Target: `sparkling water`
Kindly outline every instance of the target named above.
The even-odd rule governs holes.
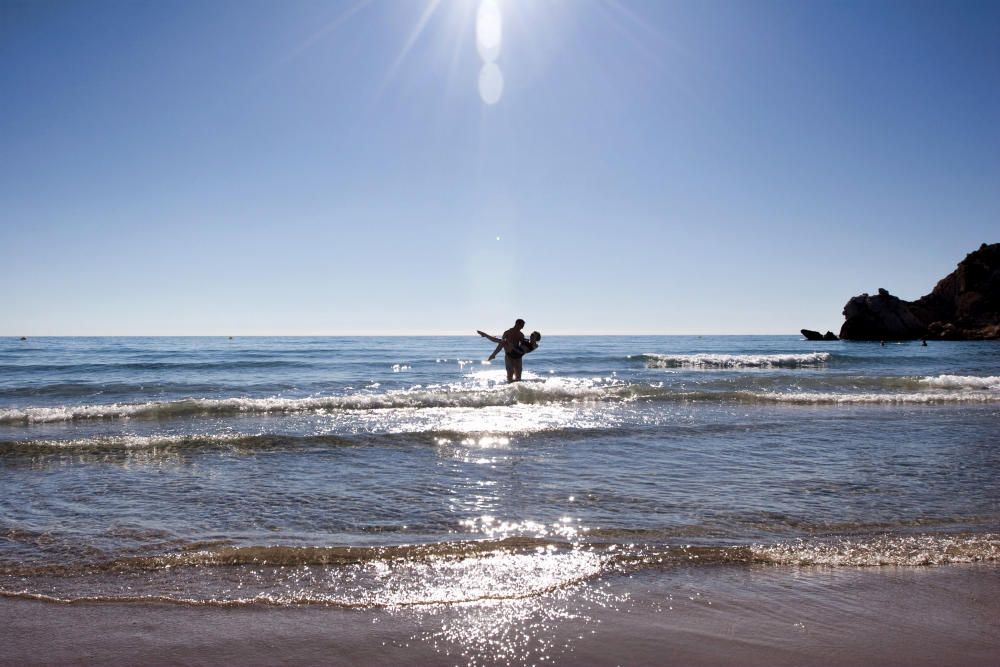
[[[524,382],[507,385],[502,361],[484,362],[493,345],[474,335],[464,337],[252,338],[45,338],[0,340],[0,593],[56,600],[164,600],[206,604],[327,604],[355,607],[413,605],[544,596],[565,586],[678,563],[778,563],[794,567],[940,564],[998,560],[1000,549],[1000,344],[993,342],[871,343],[809,342],[796,337],[544,337],[538,350],[524,357]]]

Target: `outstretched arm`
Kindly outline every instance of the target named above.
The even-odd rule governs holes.
[[[477,329],[477,333],[483,337],[486,338],[495,343],[502,344],[501,338],[493,336]]]
[[[499,352],[504,346],[504,342],[501,338],[490,335],[480,330],[477,330],[477,333],[481,336],[493,342],[497,343],[497,345],[493,352],[492,352],[486,360],[493,360]]]

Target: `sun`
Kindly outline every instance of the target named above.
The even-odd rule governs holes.
[[[449,61],[443,68],[449,91],[476,91],[485,108],[501,103],[507,88],[508,68],[514,81],[525,75],[537,79],[538,72],[547,68],[552,57],[552,44],[565,43],[559,35],[579,24],[583,14],[593,14],[624,32],[637,47],[648,53],[648,40],[653,32],[641,18],[615,0],[594,0],[588,3],[560,0],[427,0],[420,3],[375,2],[371,0],[357,0],[342,13],[296,46],[283,63],[299,57],[313,45],[341,29],[358,14],[379,6],[413,14],[412,25],[406,33],[377,89],[381,92],[388,88],[410,56],[416,44],[428,39],[439,47],[437,67]],[[469,39],[474,39],[479,61],[478,76],[473,80],[467,79],[469,68],[462,63],[470,56]]]
[[[663,38],[639,16],[616,0],[596,0],[586,3],[573,0],[425,0],[421,3],[375,2],[371,0],[357,0],[339,15],[297,45],[277,66],[283,65],[301,56],[315,44],[341,29],[357,15],[374,7],[413,10],[413,22],[380,83],[376,88],[380,92],[388,88],[417,43],[428,38],[450,54],[450,65],[443,67],[449,90],[476,90],[484,107],[496,106],[505,95],[508,65],[514,75],[537,77],[537,72],[548,68],[551,55],[551,44],[560,42],[559,35],[579,23],[582,14],[594,14],[623,33],[644,53],[650,53],[650,39],[657,48],[665,44]],[[468,68],[460,64],[469,56],[468,41],[474,37],[479,61],[478,75],[475,80],[462,83],[455,76],[467,77]],[[508,52],[516,52],[516,65],[504,64],[504,55]]]
[[[495,0],[482,0],[479,4],[476,22],[476,41],[479,54],[485,63],[495,62],[499,54],[502,41],[502,29],[503,23],[500,8]]]
[[[481,0],[477,11],[476,28],[476,38],[477,50],[483,62],[479,77],[479,91],[482,101],[489,106],[499,102],[503,92],[503,74],[496,61],[500,54],[503,33],[502,26],[502,15],[499,7],[495,0]]]

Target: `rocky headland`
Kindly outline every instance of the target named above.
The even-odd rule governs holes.
[[[960,262],[956,270],[938,282],[931,293],[911,302],[905,301],[880,288],[876,295],[863,294],[849,299],[842,312],[846,318],[840,332],[840,338],[848,340],[909,340],[922,338],[948,340],[1000,339],[1000,243],[983,245]]]

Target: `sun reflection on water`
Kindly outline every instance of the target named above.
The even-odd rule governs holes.
[[[580,519],[567,516],[562,517],[557,523],[548,524],[531,520],[512,521],[508,520],[498,520],[494,515],[485,514],[464,520],[459,523],[470,533],[478,534],[490,539],[499,540],[517,537],[528,537],[563,541],[576,548],[583,547],[578,540],[588,532],[590,528],[580,525]]]
[[[415,635],[411,641],[428,642],[439,653],[461,660],[468,665],[503,664],[547,664],[573,651],[573,641],[583,637],[558,633],[559,629],[568,623],[593,626],[588,632],[593,635],[605,610],[616,610],[628,598],[627,594],[612,594],[607,584],[592,585],[578,584],[552,592],[546,596],[514,600],[488,601],[473,604],[407,610],[403,613],[416,614],[423,625],[435,628]]]

